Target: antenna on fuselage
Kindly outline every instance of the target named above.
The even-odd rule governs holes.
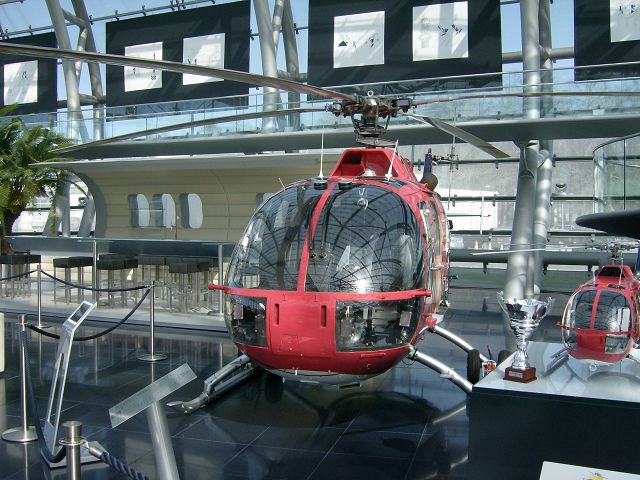
[[[392,177],[392,173],[393,163],[396,156],[398,145],[398,140],[396,140],[396,141],[393,153],[388,171],[386,175],[385,176],[388,180]]]

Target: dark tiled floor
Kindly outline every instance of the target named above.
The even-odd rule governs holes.
[[[292,382],[282,383],[278,378],[263,372],[207,407],[187,416],[165,409],[181,479],[378,479],[467,478],[468,418],[464,408],[466,397],[457,387],[422,365],[405,363],[355,389],[342,390]],[[163,400],[188,400],[202,391],[202,379],[237,355],[235,348],[225,336],[208,332],[157,328],[156,349],[169,355],[168,360],[151,364],[137,360],[137,354],[146,351],[147,329],[125,326],[102,338],[74,345],[61,420],[81,420],[85,437],[99,442],[113,455],[152,478],[158,478],[146,415],[139,414],[112,430],[107,409],[186,362],[200,377]],[[485,352],[489,347],[495,356],[504,346],[504,337],[495,302],[483,313],[482,298],[496,293],[480,291],[473,293],[454,292],[460,303],[447,314],[446,326]],[[0,479],[66,479],[65,469],[49,470],[41,460],[36,442],[24,445],[0,441]],[[18,328],[14,318],[6,318],[6,371],[0,375],[0,430],[20,425],[18,355]],[[57,342],[30,332],[30,364],[41,416],[46,408]],[[419,344],[419,348],[464,373],[467,358],[462,351],[434,335]],[[126,478],[101,463],[83,466],[82,479]],[[83,336],[104,330],[104,324],[93,325],[88,322],[80,328]]]

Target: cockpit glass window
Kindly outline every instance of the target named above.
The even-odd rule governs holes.
[[[577,292],[570,301],[570,307],[562,322],[567,326],[573,328],[590,328],[592,312],[593,310],[597,290],[594,289]]]
[[[234,287],[287,290],[296,290],[301,256],[312,212],[323,191],[317,190],[307,184],[300,184],[272,197],[254,214],[233,254],[228,277],[228,285]]]
[[[380,187],[362,184],[355,184],[347,189],[334,189],[325,203],[309,246],[309,262],[305,284],[307,291],[368,293],[373,292],[407,290],[421,287],[423,275],[423,253],[422,238],[417,221],[409,206],[396,192]]]
[[[598,300],[594,324],[594,329],[612,332],[622,332],[629,331],[631,327],[630,323],[631,315],[629,303],[624,295],[615,291],[603,290]]]

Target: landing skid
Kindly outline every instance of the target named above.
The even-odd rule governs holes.
[[[227,391],[246,380],[253,375],[259,370],[246,355],[242,355],[225,365],[205,380],[203,392],[197,397],[187,402],[180,401],[168,402],[168,406],[182,413],[187,414],[192,413],[201,408]]]

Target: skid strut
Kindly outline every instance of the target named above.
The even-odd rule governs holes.
[[[410,360],[416,361],[432,369],[440,374],[444,379],[445,377],[468,394],[470,394],[473,386],[470,382],[461,376],[450,367],[436,359],[426,354],[420,352],[414,347],[412,345],[407,357]]]
[[[257,372],[258,369],[246,355],[241,355],[226,365],[204,380],[204,387],[203,391],[198,397],[186,402],[180,401],[168,402],[168,406],[182,413],[189,414],[201,408],[225,392],[241,383]]]
[[[467,353],[468,353],[475,348],[460,337],[448,330],[439,325],[435,325],[435,324],[428,327],[427,330],[440,336],[448,340],[459,347]],[[489,360],[488,358],[481,354],[480,355],[481,362],[485,362]]]

